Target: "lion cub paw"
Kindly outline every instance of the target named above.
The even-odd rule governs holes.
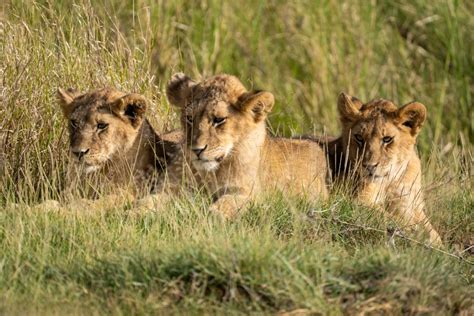
[[[139,210],[155,210],[163,208],[163,207],[169,200],[169,196],[166,194],[159,193],[161,194],[151,194],[138,200],[134,202],[133,208]]]
[[[211,214],[215,214],[220,216],[225,219],[230,219],[236,216],[244,205],[246,200],[246,196],[224,195],[211,205],[210,210]]]

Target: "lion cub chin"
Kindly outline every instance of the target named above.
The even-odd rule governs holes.
[[[266,190],[277,189],[314,198],[325,198],[327,194],[325,179],[327,168],[324,154],[318,145],[311,141],[270,137],[266,129],[265,120],[274,105],[274,96],[268,91],[248,91],[236,77],[228,75],[218,75],[198,82],[181,73],[174,75],[167,86],[167,95],[170,103],[181,109],[181,122],[185,138],[184,153],[187,164],[197,171],[198,185],[203,185],[214,195],[215,201],[211,208],[226,217],[232,217],[249,199],[258,195]]]
[[[59,104],[68,123],[69,137],[69,147],[74,166],[77,167],[76,178],[82,178],[87,174],[96,174],[105,176],[106,180],[101,182],[101,186],[111,183],[114,188],[131,186],[134,195],[149,194],[154,188],[168,165],[174,157],[181,141],[181,133],[171,133],[159,136],[145,117],[147,102],[143,96],[138,94],[127,94],[112,88],[103,88],[84,93],[79,92],[74,89],[58,89],[57,95]]]
[[[440,244],[441,240],[437,232],[431,225],[424,212],[424,202],[421,183],[421,164],[415,148],[417,136],[426,118],[426,109],[423,104],[415,102],[409,103],[399,108],[391,102],[383,99],[373,100],[364,104],[357,98],[341,93],[338,99],[338,109],[342,126],[342,135],[336,139],[319,140],[324,146],[328,152],[329,165],[336,180],[345,179],[353,188],[358,200],[365,204],[382,208],[390,215],[396,216],[406,228],[423,227],[429,235],[430,241],[434,243]]]

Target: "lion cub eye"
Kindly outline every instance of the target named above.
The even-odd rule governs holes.
[[[78,124],[76,120],[70,120],[70,126],[74,129],[76,129],[78,125]]]
[[[384,144],[389,144],[393,141],[393,137],[388,136],[384,136],[382,140]]]
[[[105,130],[108,126],[109,124],[101,122],[97,124],[97,129],[100,130]]]
[[[354,136],[356,140],[359,144],[362,144],[364,141],[363,137],[359,134],[355,134]]]
[[[226,118],[221,118],[215,117],[213,120],[213,124],[214,126],[218,126],[222,124],[226,121]]]

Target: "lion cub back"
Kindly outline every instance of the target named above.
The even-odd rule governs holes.
[[[322,149],[315,143],[309,140],[299,139],[273,138],[268,137],[260,164],[261,179],[263,184],[272,185],[276,188],[294,194],[302,194],[322,198],[327,197],[326,178],[328,170],[324,153]]]

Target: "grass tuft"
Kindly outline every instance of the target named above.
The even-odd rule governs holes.
[[[297,311],[318,314],[473,314],[473,281],[472,276],[474,191],[472,187],[474,119],[472,108],[474,56],[473,22],[474,6],[468,1],[326,1],[305,0],[292,3],[277,1],[119,1],[9,0],[0,5],[0,211],[0,314],[94,314],[273,313]],[[138,211],[129,204],[111,203],[95,210],[80,202],[60,209],[53,203],[34,206],[47,199],[64,200],[68,159],[66,125],[55,99],[55,89],[73,87],[83,91],[106,86],[143,94],[152,102],[147,116],[159,132],[179,126],[176,113],[169,107],[163,92],[166,81],[178,70],[197,77],[224,72],[239,76],[248,87],[273,91],[278,102],[269,119],[272,131],[285,136],[307,133],[337,135],[339,128],[336,110],[336,97],[342,90],[366,100],[383,97],[402,105],[415,99],[427,105],[429,116],[419,138],[428,214],[446,244],[440,252],[403,238],[391,237],[394,225],[377,212],[352,204],[343,191],[335,190],[328,203],[314,204],[277,192],[252,203],[247,212],[230,224],[209,215],[207,196],[186,197],[169,202],[164,211]],[[70,194],[81,197],[80,188]]]

